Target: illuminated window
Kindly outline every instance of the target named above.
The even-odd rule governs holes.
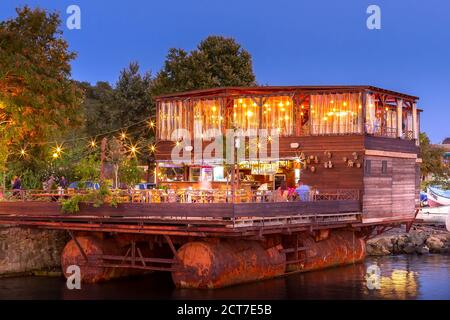
[[[248,98],[239,98],[235,99],[234,98],[233,111],[231,115],[232,119],[230,123],[234,128],[245,130],[257,130],[259,127],[259,109],[258,105],[254,99]]]
[[[166,101],[160,103],[159,107],[158,122],[158,135],[161,140],[171,140],[171,136],[174,130],[179,129],[184,129],[189,130],[189,114],[187,106],[181,101]]]
[[[310,111],[311,125],[311,133],[316,135],[331,134],[362,133],[362,115],[361,94],[337,94],[315,95],[311,95]]]
[[[262,108],[262,119],[261,128],[266,129],[270,132],[273,130],[277,130],[278,134],[281,136],[288,136],[293,134],[293,102],[290,96],[278,96],[276,97],[270,97],[265,99]]]
[[[224,122],[224,118],[223,109],[219,100],[214,100],[203,100],[195,101],[193,109],[194,111],[194,127],[193,125],[194,138],[205,139],[217,136],[222,134],[222,125]]]

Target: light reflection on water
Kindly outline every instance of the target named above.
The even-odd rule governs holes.
[[[81,290],[68,290],[65,286],[65,280],[61,278],[40,277],[0,278],[0,299],[450,299],[450,255],[436,255],[420,256],[401,256],[369,257],[364,263],[337,268],[292,275],[264,281],[252,283],[216,290],[191,290],[174,288],[169,273],[157,273],[146,276],[116,280],[92,285],[83,284]],[[365,278],[367,267],[374,264],[378,265],[381,271],[380,290],[368,290]]]

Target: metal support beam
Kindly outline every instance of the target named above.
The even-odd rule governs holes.
[[[72,231],[71,230],[67,230],[69,234],[73,240],[80,252],[86,262],[88,262],[88,257],[81,246],[77,239],[74,235]]]

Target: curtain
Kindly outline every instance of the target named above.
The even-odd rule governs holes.
[[[311,134],[319,135],[332,134],[362,133],[362,115],[361,94],[357,93],[348,93],[344,94],[335,94],[311,95],[310,106],[311,130]]]

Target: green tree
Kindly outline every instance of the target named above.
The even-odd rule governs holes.
[[[70,63],[75,57],[75,53],[68,50],[68,44],[62,37],[62,33],[59,28],[60,20],[57,13],[48,13],[41,9],[31,9],[26,6],[16,10],[17,17],[0,23],[0,143],[0,168],[5,169],[7,163],[18,161],[23,158],[19,151],[23,148],[28,148],[27,152],[29,159],[28,167],[33,169],[41,165],[42,160],[48,153],[48,146],[41,143],[49,139],[55,140],[63,136],[68,128],[79,125],[78,110],[82,100],[82,93],[74,82],[70,78],[71,67]]]
[[[198,45],[197,49],[190,52],[189,53],[182,49],[171,48],[168,53],[163,69],[157,74],[153,82],[152,93],[155,95],[205,88],[231,86],[250,86],[255,85],[255,76],[253,72],[251,55],[244,49],[232,38],[227,38],[220,36],[209,36]]]
[[[150,119],[154,114],[154,104],[152,99],[150,90],[152,81],[150,72],[140,73],[138,63],[132,62],[129,66],[121,71],[119,78],[114,88],[108,82],[99,82],[94,86],[84,82],[78,85],[85,91],[86,98],[83,105],[85,120],[85,130],[89,136],[93,136],[131,126],[129,129],[128,137],[136,144],[139,139],[143,142],[151,137],[153,133],[146,125],[145,121]],[[134,126],[137,122],[139,125]]]
[[[132,157],[125,160],[122,164],[119,171],[120,181],[128,185],[128,186],[132,186],[140,182],[142,178],[143,174],[143,170],[138,166],[138,162],[136,158]]]
[[[444,165],[443,167],[442,157],[444,150],[431,144],[430,140],[426,134],[422,132],[419,136],[420,144],[420,153],[422,161],[421,166],[421,170],[422,180],[426,179],[429,175],[440,175],[443,173]]]
[[[99,81],[93,86],[86,82],[79,83],[80,88],[84,91],[85,97],[83,104],[84,130],[88,136],[94,136],[117,129],[118,125],[110,112],[115,109],[117,105],[115,102],[114,93],[114,88],[107,82]]]
[[[419,140],[420,138],[420,155],[422,160],[421,167],[421,171],[422,181],[425,182],[425,185],[431,184],[435,184],[443,186],[445,188],[450,188],[450,168],[444,163],[443,159],[444,149],[432,144],[431,143],[426,133],[420,133]]]

